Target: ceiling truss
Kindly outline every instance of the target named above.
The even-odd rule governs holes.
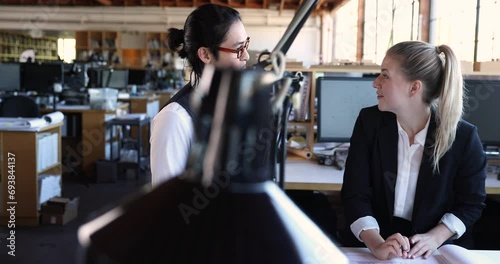
[[[297,10],[302,0],[0,0],[0,5],[46,5],[51,6],[55,5],[60,6],[87,6],[145,6],[150,7],[154,6],[165,7],[196,7],[205,4],[210,3],[226,5],[235,8],[267,9],[278,10]],[[317,12],[322,11],[330,12],[338,8],[349,1],[347,0],[319,0],[316,10]]]

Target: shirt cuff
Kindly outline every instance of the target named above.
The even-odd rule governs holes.
[[[376,229],[378,233],[380,230],[378,223],[374,217],[370,216],[366,216],[360,218],[353,222],[350,226],[352,232],[359,241],[363,242],[360,237],[361,232],[366,230],[375,229]]]
[[[459,218],[454,215],[450,213],[447,213],[441,218],[440,223],[443,223],[449,230],[455,234],[451,239],[457,239],[461,237],[465,232],[466,228],[464,224]]]

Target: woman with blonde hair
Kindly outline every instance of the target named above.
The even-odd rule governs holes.
[[[396,44],[388,50],[381,66],[381,73],[373,83],[378,101],[378,105],[361,110],[353,130],[341,194],[345,212],[346,222],[355,238],[364,243],[378,259],[429,257],[441,244],[450,243],[468,233],[480,216],[485,205],[485,177],[486,157],[476,127],[462,119],[464,95],[463,81],[459,62],[451,48],[446,45],[434,46],[420,41],[407,41]]]

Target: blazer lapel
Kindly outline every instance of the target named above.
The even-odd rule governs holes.
[[[381,166],[382,164],[381,170],[384,184],[387,206],[388,210],[392,213],[394,210],[394,197],[397,174],[398,150],[398,130],[395,115],[386,115],[384,119],[384,125],[378,130],[378,143],[380,152]]]
[[[419,171],[414,202],[414,206],[412,214],[412,219],[415,219],[425,196],[426,186],[429,186],[434,176],[432,162],[433,146],[435,142],[434,136],[436,128],[435,114],[434,109],[431,113],[431,118],[428,129],[425,142],[421,165]]]

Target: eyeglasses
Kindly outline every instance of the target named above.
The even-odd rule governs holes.
[[[218,47],[218,50],[221,51],[225,52],[236,53],[237,54],[237,58],[240,59],[242,55],[244,50],[246,51],[248,48],[250,40],[250,37],[247,37],[246,41],[244,42],[242,46],[237,49],[231,49],[222,47]]]

